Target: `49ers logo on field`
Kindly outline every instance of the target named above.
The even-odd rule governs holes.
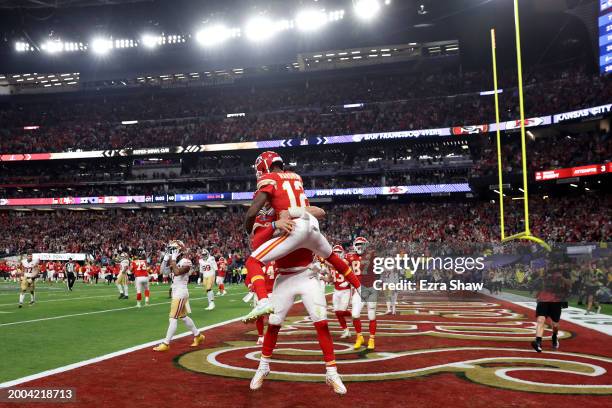
[[[487,124],[483,124],[481,125],[462,126],[454,127],[451,129],[453,135],[459,135],[474,134],[485,133],[489,131],[489,125]]]

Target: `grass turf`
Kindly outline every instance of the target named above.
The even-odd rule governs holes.
[[[90,286],[77,281],[73,292],[68,292],[65,285],[59,283],[51,284],[37,282],[36,304],[30,306],[28,293],[23,308],[18,309],[18,283],[0,282],[0,341],[3,351],[0,361],[0,383],[102,355],[163,338],[167,330],[169,306],[168,285],[151,285],[151,305],[137,309],[135,288],[130,284],[128,300],[118,300],[118,291],[114,285],[107,286],[104,282]],[[201,286],[189,285],[191,315],[197,326],[201,327],[235,318],[247,314],[252,306],[241,301],[246,291],[244,285],[227,285],[228,295],[215,298],[216,309],[212,311],[203,310],[208,304]],[[187,332],[186,327],[179,321],[177,334]]]
[[[501,292],[506,292],[531,298],[535,301],[534,294],[525,290],[505,289]],[[570,298],[568,302],[569,306],[578,308],[582,309],[586,311],[587,306],[586,303],[579,305],[576,298]],[[601,313],[607,315],[612,315],[612,304],[608,304],[602,303],[601,306]],[[596,307],[592,307],[592,312],[596,312]]]

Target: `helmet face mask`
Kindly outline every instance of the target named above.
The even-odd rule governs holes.
[[[365,238],[361,237],[357,237],[353,243],[353,248],[357,254],[361,255],[366,252],[365,251],[369,242]]]
[[[207,259],[210,255],[209,251],[207,249],[203,249],[202,248],[201,253],[202,258]]]
[[[336,254],[340,257],[344,257],[344,248],[340,245],[334,245],[332,251],[332,252]]]
[[[256,174],[257,178],[269,173],[272,167],[273,163],[279,163],[283,166],[283,161],[282,157],[275,152],[271,151],[267,151],[260,154],[257,158],[255,162],[255,166]]]

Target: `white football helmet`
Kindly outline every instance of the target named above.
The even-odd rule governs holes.
[[[341,245],[337,244],[333,246],[332,251],[337,255],[342,258],[344,257],[344,249]]]
[[[178,252],[179,255],[184,253],[186,250],[186,245],[180,240],[173,240],[171,241],[170,241],[167,247],[167,251],[172,252]]]
[[[208,259],[210,255],[209,251],[206,248],[202,248],[200,253],[202,258],[206,260],[207,259]]]

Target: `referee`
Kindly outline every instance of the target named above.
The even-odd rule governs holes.
[[[75,275],[76,268],[76,264],[72,261],[71,257],[66,265],[67,279],[68,288],[70,292],[71,290],[72,292],[74,284],[76,280],[76,273]]]

